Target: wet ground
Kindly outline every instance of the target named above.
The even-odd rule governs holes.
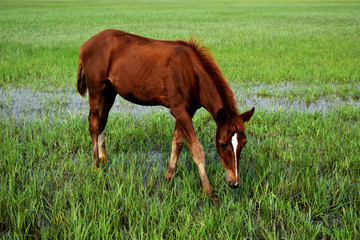
[[[77,115],[87,116],[89,109],[87,96],[83,98],[73,89],[46,91],[34,91],[30,89],[0,88],[0,110],[1,118],[27,119],[28,120],[42,118],[52,116]],[[263,96],[260,92],[264,90],[277,91],[279,90],[286,91],[294,90],[295,85],[288,84],[276,87],[269,85],[260,85],[246,88],[246,91],[242,91],[244,87],[232,86],[240,110],[241,109],[248,109],[254,106],[258,109],[272,111],[285,110],[303,112],[316,112],[325,113],[330,110],[345,105],[360,107],[360,101],[352,99],[345,100],[335,96],[330,98],[321,98],[311,101],[306,101],[300,98],[291,98]],[[147,114],[156,111],[169,111],[165,108],[159,106],[151,107],[142,106],[130,103],[118,96],[111,111],[114,112],[119,112],[132,115]]]
[[[84,98],[79,95],[74,89],[55,91],[43,91],[41,92],[28,89],[18,89],[10,88],[8,89],[0,89],[0,113],[2,118],[8,118],[25,119],[29,120],[51,116],[78,115],[82,115],[87,116],[89,111],[88,96]],[[121,112],[127,114],[149,113],[153,111],[166,110],[164,107],[145,107],[129,103],[118,96],[111,111],[114,112]]]

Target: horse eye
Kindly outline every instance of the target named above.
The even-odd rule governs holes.
[[[226,143],[220,143],[220,147],[224,149],[228,146],[227,145]]]

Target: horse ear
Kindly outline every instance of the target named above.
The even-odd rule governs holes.
[[[242,121],[247,122],[252,116],[254,112],[255,108],[253,107],[252,109],[248,111],[241,114],[240,117],[244,120]]]
[[[221,126],[223,126],[225,123],[227,119],[227,117],[225,108],[221,108],[220,111],[219,109],[216,115],[216,122]]]

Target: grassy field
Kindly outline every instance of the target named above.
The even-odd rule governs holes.
[[[69,1],[1,1],[1,9],[0,72],[0,87],[9,84],[20,86],[27,86],[45,88],[52,86],[62,87],[72,85],[75,77],[79,48],[88,39],[95,34],[107,28],[114,28],[157,39],[187,39],[192,36],[203,41],[212,51],[228,80],[239,84],[276,83],[287,81],[316,84],[333,83],[355,83],[360,79],[359,67],[360,45],[360,3],[356,1],[304,1],[277,2],[263,1],[231,1],[220,3],[213,1],[145,1],[138,2],[96,1],[78,1],[74,4]]]
[[[136,118],[128,116],[112,115],[109,122],[108,135],[109,165],[106,172],[94,173],[90,165],[91,154],[86,117],[72,116],[65,118],[45,119],[17,125],[14,121],[1,122],[0,131],[2,160],[0,164],[1,183],[0,208],[1,235],[7,237],[41,236],[47,238],[123,238],[176,239],[181,238],[240,239],[244,237],[274,239],[283,237],[287,239],[319,238],[354,239],[359,237],[359,206],[360,192],[359,169],[360,109],[342,108],[324,115],[315,113],[301,114],[281,111],[272,113],[258,112],[248,128],[249,143],[243,152],[240,167],[242,186],[236,190],[229,189],[224,182],[224,170],[215,152],[214,141],[215,127],[213,123],[203,128],[208,114],[203,111],[198,114],[194,120],[199,136],[207,154],[207,171],[218,195],[218,202],[214,203],[202,194],[200,179],[190,153],[187,148],[182,154],[178,169],[172,182],[168,184],[164,179],[171,146],[171,139],[174,123],[165,111]]]
[[[241,187],[235,190],[228,188],[224,181],[225,172],[215,149],[215,123],[209,120],[209,114],[203,109],[194,116],[195,129],[206,153],[208,176],[218,195],[217,203],[202,194],[200,178],[187,146],[183,149],[175,176],[169,184],[164,180],[170,154],[174,120],[165,109],[137,116],[127,112],[123,114],[110,114],[107,132],[108,166],[96,174],[91,167],[91,147],[86,113],[57,114],[48,109],[65,108],[66,102],[60,97],[47,102],[43,107],[34,106],[20,116],[15,112],[0,115],[0,238],[9,239],[39,238],[62,239],[114,238],[135,239],[360,239],[360,109],[358,104],[360,95],[360,1],[354,1],[147,1],[76,1],[2,1],[0,3],[0,87],[2,92],[15,88],[48,93],[59,91],[74,92],[79,48],[88,38],[104,29],[115,28],[158,39],[187,39],[193,36],[209,46],[228,80],[235,89],[242,89],[246,94],[281,101],[304,100],[307,104],[320,99],[344,102],[323,112],[310,111],[269,110],[259,105],[247,128],[248,143],[242,152],[240,165]],[[0,102],[0,113],[15,106],[14,99],[10,97]],[[29,120],[23,114],[34,111],[40,116]],[[236,95],[238,103],[244,102],[243,95]],[[240,110],[246,110],[245,106],[239,105]],[[251,85],[263,86],[250,89]]]

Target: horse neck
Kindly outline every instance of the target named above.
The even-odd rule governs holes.
[[[208,76],[199,79],[199,88],[200,102],[203,107],[209,112],[215,121],[216,121],[216,116],[218,112],[220,109],[225,107],[224,101],[218,89],[213,80],[212,78]]]

